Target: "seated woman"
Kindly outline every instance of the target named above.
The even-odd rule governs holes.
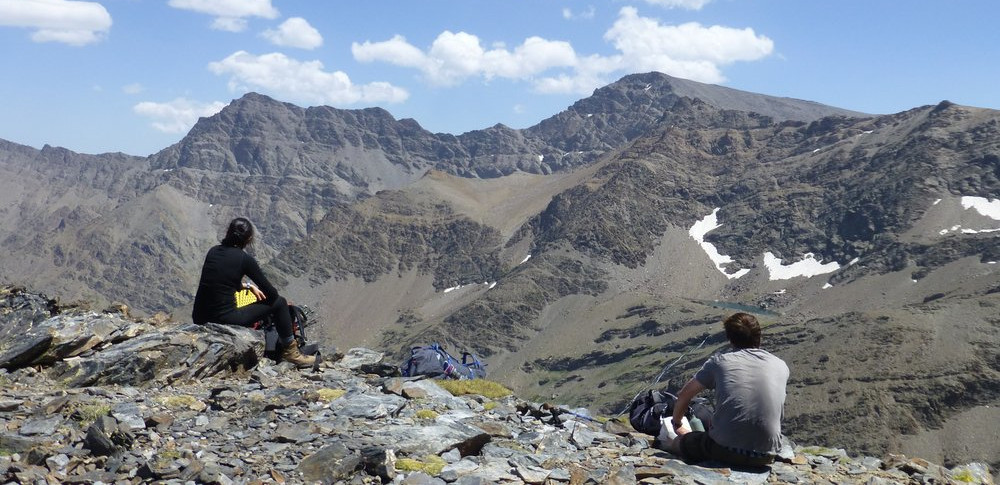
[[[198,289],[195,297],[192,317],[195,324],[213,322],[228,325],[249,326],[269,315],[273,317],[282,347],[281,358],[302,369],[315,365],[315,357],[303,355],[293,334],[291,316],[286,298],[282,297],[264,275],[257,261],[243,250],[254,241],[254,227],[248,219],[239,217],[232,220],[221,243],[209,250],[203,266]],[[237,309],[234,294],[241,289],[244,276],[250,279],[259,289],[254,289],[260,301]]]

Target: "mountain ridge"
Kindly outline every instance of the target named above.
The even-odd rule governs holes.
[[[315,308],[323,325],[316,330],[331,341],[374,347],[399,357],[412,344],[435,340],[488,354],[497,376],[528,396],[559,396],[562,401],[615,409],[670,361],[688,355],[662,385],[678,385],[716,345],[719,318],[736,308],[754,310],[774,333],[774,349],[796,369],[789,396],[790,433],[875,453],[918,446],[942,463],[971,458],[997,463],[992,437],[975,435],[973,451],[953,443],[938,448],[926,438],[967,429],[967,416],[992,416],[997,397],[989,382],[998,381],[992,309],[998,303],[994,217],[965,207],[968,197],[989,205],[999,190],[998,112],[944,102],[891,115],[863,116],[813,103],[699,85],[655,73],[629,76],[528,129],[516,130],[500,125],[459,135],[431,134],[411,120],[396,120],[382,109],[301,108],[251,93],[199,124],[179,143],[145,159],[118,154],[90,156],[53,148],[37,150],[0,143],[0,194],[9,202],[0,212],[1,275],[69,300],[123,301],[140,311],[187,315],[201,260],[229,218],[248,215],[261,232],[253,252],[289,297]],[[899,372],[891,379],[872,378],[873,368]],[[894,419],[867,421],[878,410]],[[933,350],[935,359],[906,359]],[[685,354],[708,337],[708,348]]]

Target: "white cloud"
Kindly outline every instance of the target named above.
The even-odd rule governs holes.
[[[34,42],[59,42],[76,46],[80,46],[100,41],[111,28],[112,18],[105,8],[98,2],[62,0],[0,0],[0,26],[21,27],[35,29],[31,37]]]
[[[281,46],[295,47],[305,49],[314,49],[322,45],[323,39],[318,30],[313,27],[304,19],[300,17],[293,17],[288,19],[279,26],[277,30],[266,30],[261,35],[266,39],[272,43]]]
[[[538,92],[548,94],[563,94],[567,93],[582,94],[589,94],[595,89],[608,83],[606,76],[611,73],[625,69],[622,55],[608,56],[592,55],[587,57],[578,59],[576,65],[572,71],[538,79],[534,82],[534,89]]]
[[[579,56],[569,42],[530,37],[512,51],[499,44],[487,51],[477,36],[464,32],[455,33],[446,31],[440,34],[425,52],[398,35],[386,41],[357,43],[352,44],[353,57],[360,62],[383,62],[419,70],[428,82],[439,85],[455,85],[475,76],[487,80],[497,77],[532,82],[537,92],[587,94],[608,83],[613,73],[658,71],[678,77],[709,83],[723,83],[722,67],[738,61],[755,61],[770,55],[774,49],[774,42],[749,28],[739,29],[721,26],[705,26],[692,22],[679,25],[664,25],[656,18],[640,17],[635,7],[624,7],[619,12],[619,17],[603,36],[619,53],[612,55]],[[564,10],[564,16],[573,16],[572,11]],[[692,6],[698,2],[683,3]]]
[[[591,5],[585,9],[579,12],[573,12],[573,10],[567,7],[562,9],[562,14],[564,19],[571,20],[579,18],[582,19],[592,19],[595,17],[596,11],[595,7]]]
[[[397,35],[389,40],[381,42],[366,42],[362,44],[352,43],[352,53],[355,59],[362,62],[382,61],[404,67],[418,68],[427,63],[427,58],[421,50],[408,43],[404,37]]]
[[[209,64],[209,70],[218,75],[230,75],[229,88],[234,91],[259,90],[283,99],[308,103],[339,105],[361,103],[402,102],[409,96],[404,89],[383,82],[376,82],[363,85],[354,85],[346,73],[339,71],[327,72],[320,61],[299,61],[279,53],[256,55],[243,51],[239,51],[224,59]]]
[[[243,18],[227,17],[219,17],[214,19],[211,25],[212,29],[221,31],[238,33],[247,29],[248,24],[247,20]]]
[[[145,90],[144,86],[139,83],[132,83],[122,87],[122,90],[124,93],[132,95],[141,93]]]
[[[363,62],[383,61],[400,66],[419,69],[430,83],[441,85],[454,85],[470,77],[525,79],[554,67],[569,67],[576,63],[576,54],[568,42],[547,40],[540,37],[530,37],[519,46],[510,51],[500,44],[489,50],[484,49],[478,37],[469,33],[445,31],[436,38],[426,53],[409,43],[402,36],[396,36],[385,42],[352,43],[352,52],[356,60]]]
[[[280,14],[271,4],[271,0],[169,0],[168,5],[175,8],[194,11],[216,17],[212,24],[212,29],[235,32],[239,32],[246,29],[248,17],[257,17],[269,19],[277,18]]]
[[[183,98],[178,98],[165,103],[160,103],[147,101],[136,104],[133,108],[134,112],[152,120],[152,125],[156,130],[167,133],[176,134],[186,133],[197,121],[199,117],[206,117],[214,115],[224,108],[225,104],[221,102],[201,103]]]
[[[699,10],[713,0],[645,0],[647,3],[668,8],[680,8],[692,10]]]
[[[271,19],[278,17],[279,13],[271,4],[271,0],[169,0],[168,5],[175,8],[184,9],[219,17],[243,18],[248,17],[259,17]]]
[[[495,76],[504,78],[525,79],[554,67],[571,67],[577,63],[577,56],[570,43],[562,41],[551,41],[535,36],[527,39],[511,52],[503,49],[496,49],[486,52],[483,57],[486,66],[484,70],[487,78]]]
[[[719,83],[725,80],[721,73],[720,67],[734,62],[759,60],[773,52],[774,44],[768,37],[756,35],[751,28],[737,29],[720,26],[706,27],[694,22],[673,26],[660,24],[658,20],[639,16],[636,8],[626,7],[621,9],[618,19],[604,37],[621,52],[625,63],[630,69],[641,71],[656,70],[680,77],[708,83]]]

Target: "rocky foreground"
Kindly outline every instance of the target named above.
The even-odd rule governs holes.
[[[454,484],[715,483],[864,483],[869,484],[994,483],[987,466],[975,463],[947,469],[918,458],[850,456],[846,450],[789,445],[780,461],[768,468],[735,470],[721,466],[691,466],[651,446],[651,437],[636,432],[621,420],[593,418],[585,410],[523,400],[488,386],[479,395],[445,391],[448,383],[399,377],[396,365],[371,349],[352,349],[341,355],[329,348],[320,370],[300,371],[262,357],[262,337],[253,330],[221,326],[180,324],[161,317],[137,321],[121,309],[103,312],[61,307],[44,297],[9,287],[0,289],[0,483],[343,483]]]

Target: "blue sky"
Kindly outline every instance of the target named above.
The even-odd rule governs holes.
[[[473,0],[0,0],[0,51],[4,71],[0,79],[0,138],[38,148],[47,144],[85,153],[122,152],[145,157],[179,141],[200,116],[209,116],[246,92],[255,91],[301,106],[327,105],[347,109],[381,106],[398,118],[413,118],[430,131],[456,134],[501,123],[518,129],[531,126],[589,95],[594,89],[632,73],[654,71],[749,91],[798,98],[870,113],[892,113],[947,99],[965,105],[1000,109],[1000,28],[1000,3],[994,0],[826,1],[790,0],[611,0],[600,2],[540,0],[477,1]]]

